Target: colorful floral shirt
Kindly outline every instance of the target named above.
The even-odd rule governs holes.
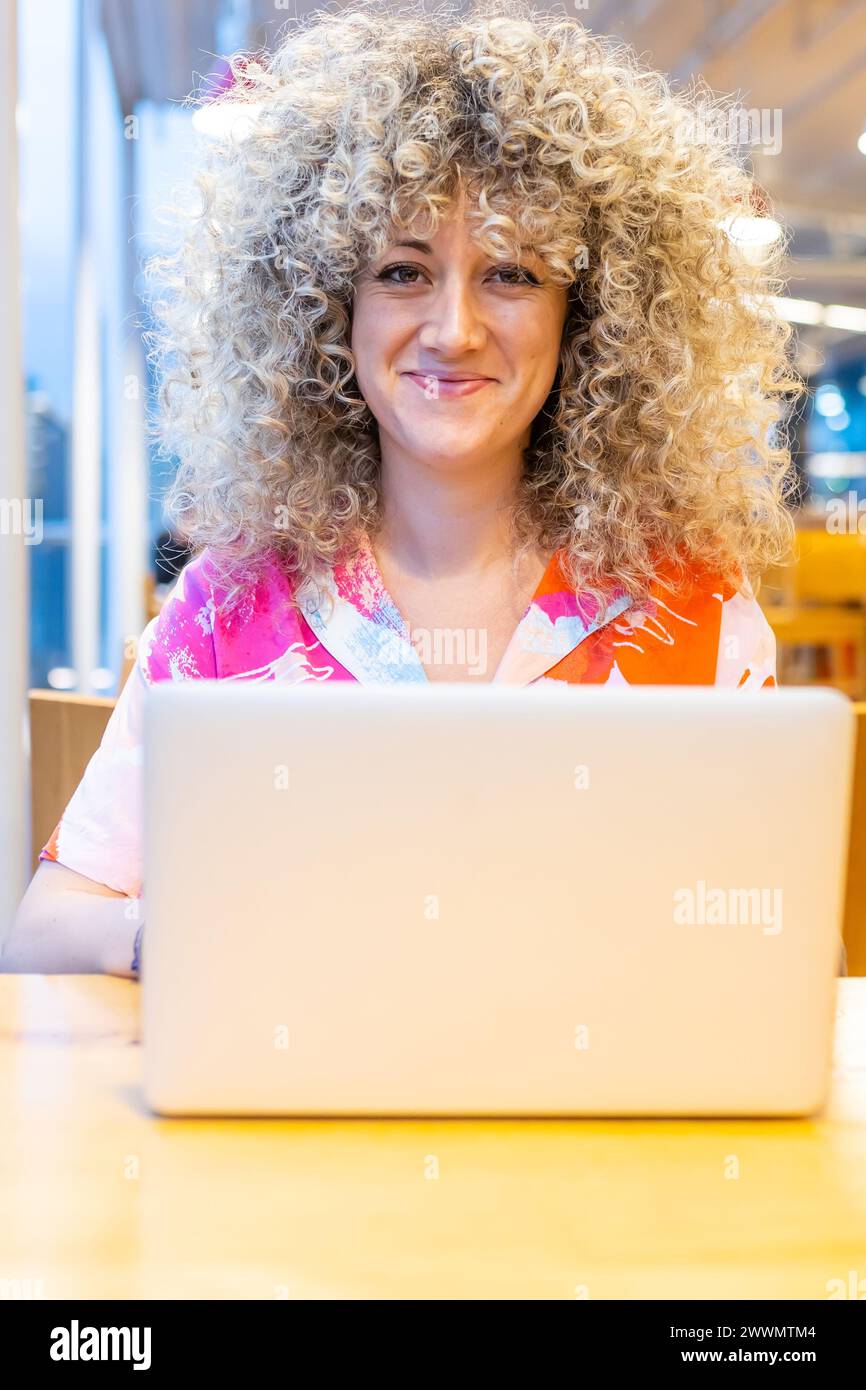
[[[121,692],[101,743],[40,857],[57,862],[129,896],[142,895],[141,821],[142,711],[147,687],[160,680],[216,679],[249,682],[352,681],[371,685],[426,681],[423,647],[387,592],[368,539],[352,558],[332,568],[325,583],[300,585],[293,605],[291,582],[276,556],[269,557],[237,606],[223,614],[220,591],[207,549],[185,566],[159,615],[148,624],[139,643],[136,664]],[[493,683],[525,686],[555,680],[577,684],[658,685],[711,685],[749,689],[775,686],[775,638],[754,596],[743,596],[702,569],[694,569],[674,600],[655,585],[649,600],[638,608],[620,592],[603,612],[591,597],[570,590],[554,554],[493,675]]]

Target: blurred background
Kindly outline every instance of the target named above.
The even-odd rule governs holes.
[[[0,682],[0,727],[4,748],[15,745],[23,687],[111,702],[130,660],[130,643],[156,611],[185,555],[168,536],[160,502],[173,462],[158,457],[144,430],[153,390],[140,336],[149,324],[140,298],[142,261],[161,245],[160,210],[215,128],[218,112],[192,104],[221,94],[230,80],[222,54],[272,45],[282,24],[314,7],[298,0],[3,0],[4,112],[0,151],[0,273],[5,284],[0,369],[5,445],[0,467],[0,530],[24,537],[24,546],[0,545],[6,677]],[[831,684],[855,699],[866,700],[866,3],[862,0],[565,0],[550,8],[578,18],[596,32],[620,36],[681,87],[700,76],[715,92],[736,97],[742,110],[738,140],[759,184],[752,216],[730,231],[746,244],[778,236],[781,222],[792,232],[784,313],[796,326],[796,363],[811,388],[792,421],[800,486],[796,563],[769,576],[760,597],[778,637],[780,682]],[[17,837],[25,764],[14,762],[4,787],[3,831]]]

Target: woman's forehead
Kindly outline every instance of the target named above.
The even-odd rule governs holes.
[[[434,255],[456,241],[464,242],[477,247],[481,252],[497,255],[502,253],[541,258],[536,246],[525,230],[521,228],[518,209],[508,213],[514,223],[514,232],[510,234],[500,225],[495,228],[495,236],[491,235],[492,229],[484,230],[484,217],[478,210],[452,208],[440,214],[438,222],[434,225],[428,217],[423,224],[417,220],[401,225],[391,224],[382,237],[382,251],[394,248],[411,249],[423,254]]]

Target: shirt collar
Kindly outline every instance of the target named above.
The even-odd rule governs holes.
[[[426,683],[428,679],[407,624],[385,586],[368,537],[365,533],[358,548],[348,559],[336,563],[316,585],[308,581],[300,586],[297,597],[307,622],[324,648],[360,681],[367,684]],[[525,685],[538,678],[576,648],[588,636],[629,607],[629,595],[617,589],[605,610],[589,594],[577,594],[568,585],[558,552],[553,555],[505,651],[493,679],[496,684]]]

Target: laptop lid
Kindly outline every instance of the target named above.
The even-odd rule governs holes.
[[[163,1114],[777,1115],[808,1113],[823,1104],[829,1077],[846,859],[854,729],[851,704],[836,691],[792,689],[748,693],[703,687],[468,686],[254,685],[199,681],[158,684],[148,692],[146,713],[143,1022],[145,1094],[152,1108]]]

